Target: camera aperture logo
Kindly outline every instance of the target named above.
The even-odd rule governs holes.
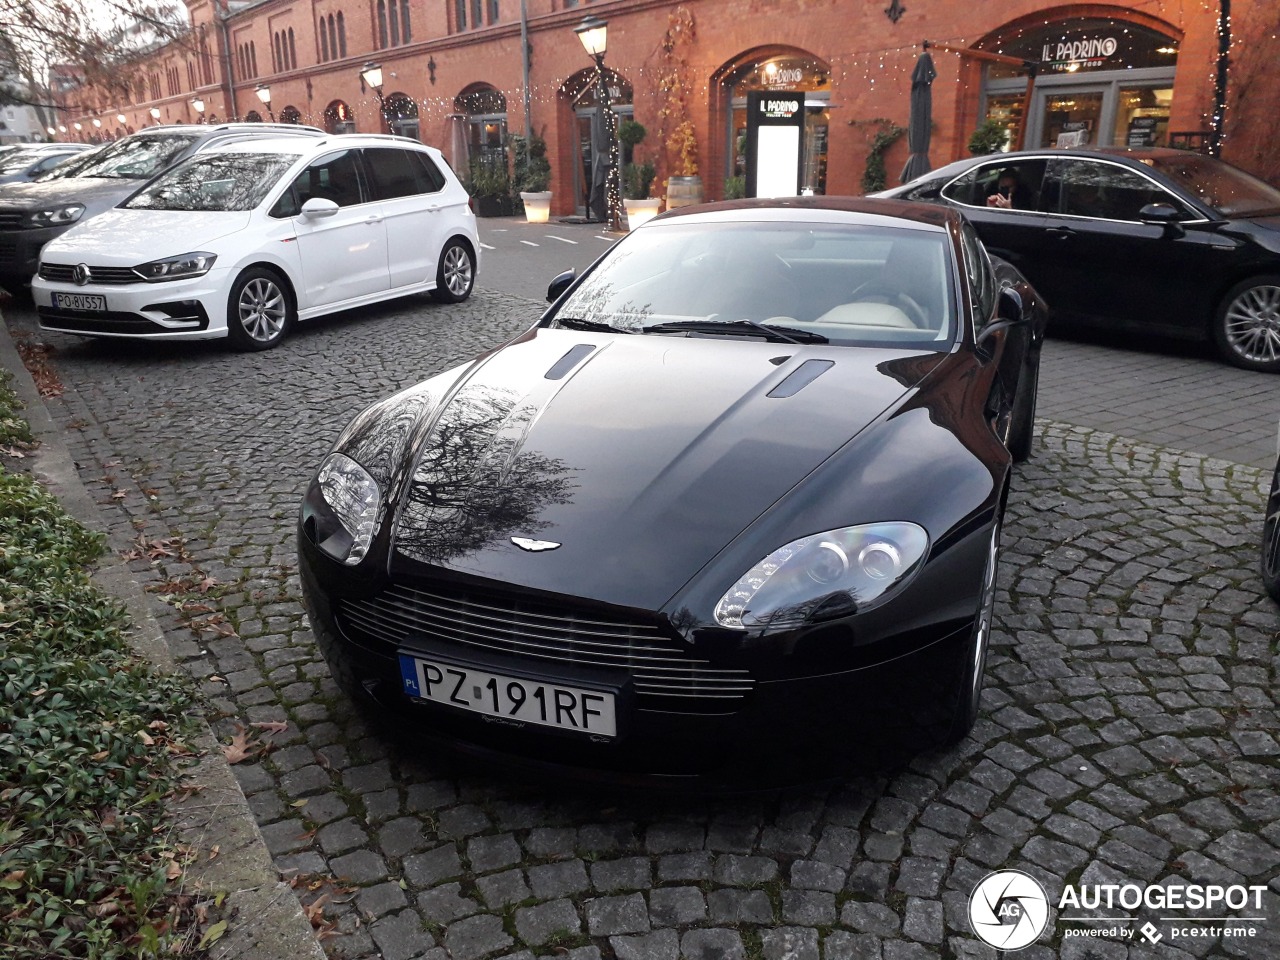
[[[990,874],[976,886],[969,899],[969,916],[972,929],[983,942],[1000,950],[1015,951],[1027,947],[1038,939],[1047,925],[1049,913],[1049,901],[1047,893],[1038,881],[1021,871],[1005,870]]]

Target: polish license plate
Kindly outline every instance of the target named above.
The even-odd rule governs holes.
[[[401,654],[399,658],[405,692],[411,697],[515,723],[526,723],[594,736],[613,737],[617,735],[615,696],[609,692],[507,676],[473,668]]]
[[[105,296],[99,295],[77,294],[53,293],[53,306],[59,309],[89,312],[107,312],[108,308]]]

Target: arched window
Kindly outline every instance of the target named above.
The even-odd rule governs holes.
[[[279,72],[284,68],[283,64],[282,51],[281,36],[279,32],[274,32],[272,39],[272,66],[273,72]]]
[[[256,63],[256,46],[252,39],[249,43],[249,54],[251,77],[258,77],[258,69]]]
[[[300,124],[302,118],[299,110],[294,105],[287,105],[279,112],[279,122],[287,124]]]
[[[455,0],[456,31],[461,31],[465,30],[467,26],[467,0]]]
[[[326,27],[325,19],[322,16],[319,31],[321,46],[321,61],[325,62],[330,59],[329,48],[329,30],[332,29],[332,17],[330,17],[328,26]]]
[[[471,19],[473,28],[480,28],[483,24],[483,0],[471,0]]]
[[[388,17],[389,23],[390,45],[395,46],[399,45],[400,40],[399,35],[399,4],[398,0],[389,0],[389,6]]]
[[[488,7],[489,23],[491,24],[496,23],[499,19],[499,0],[488,0]]]
[[[402,42],[406,44],[411,41],[410,4],[409,0],[402,0],[401,7],[401,28]]]
[[[385,0],[378,0],[377,7],[378,33],[379,40],[378,45],[381,49],[388,46],[387,14]]]
[[[288,42],[289,63],[290,69],[297,69],[297,64],[295,38],[293,29],[290,27],[287,32]]]
[[[345,32],[344,14],[340,11],[337,15],[337,25],[338,47],[340,58],[346,58],[347,54],[347,46]]]
[[[384,115],[392,133],[414,139],[420,139],[420,133],[417,104],[408,96],[399,92],[388,95],[384,102]]]

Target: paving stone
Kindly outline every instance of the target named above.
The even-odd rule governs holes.
[[[711,922],[718,922],[760,924],[772,924],[775,919],[774,907],[767,894],[761,890],[751,890],[717,889],[706,895]]]
[[[761,936],[762,953],[765,960],[819,960],[820,956],[818,930],[801,927],[782,927],[774,930],[764,931]]]
[[[411,910],[405,910],[394,915],[383,917],[369,927],[369,932],[384,960],[410,960],[423,955],[429,949],[435,946],[435,941],[431,934],[424,930],[417,914]]]
[[[515,911],[515,926],[522,940],[534,946],[541,946],[561,934],[572,935],[580,933],[582,928],[581,921],[572,901],[564,898],[529,907],[520,908]]]
[[[462,875],[463,869],[456,845],[452,843],[447,843],[422,853],[404,858],[403,866],[405,877],[412,883],[420,887],[432,886],[444,880],[451,879]]]
[[[520,902],[532,897],[532,893],[520,869],[514,869],[476,878],[476,886],[485,902],[491,908],[496,909]]]
[[[633,936],[617,936],[609,938],[609,944],[613,949],[616,960],[676,960],[680,955],[680,936],[675,930],[659,930],[651,933]]]
[[[368,850],[358,850],[346,855],[337,857],[329,861],[329,869],[334,877],[358,884],[365,884],[386,877],[389,872],[386,862],[380,855]],[[304,872],[320,872],[317,870],[308,870]]]
[[[585,907],[588,929],[591,934],[597,936],[608,936],[647,932],[650,928],[649,913],[643,895],[637,893],[623,896],[590,899],[585,902]]]
[[[718,882],[734,886],[750,886],[767,882],[774,879],[778,875],[779,869],[776,861],[765,857],[749,857],[727,854],[715,858],[714,877]]]
[[[842,910],[840,920],[842,924],[856,931],[869,933],[884,937],[893,936],[899,932],[901,924],[899,916],[890,908],[882,904],[853,901],[845,904]]]
[[[502,868],[520,862],[522,855],[522,850],[512,834],[502,834],[494,836],[477,837],[469,841],[467,847],[467,858],[473,870],[479,873],[483,873]]]
[[[513,944],[513,939],[504,931],[501,918],[494,916],[480,915],[461,920],[449,926],[444,937],[444,944],[452,960],[473,960],[505,948]]]
[[[649,895],[649,909],[652,922],[659,927],[672,926],[682,926],[706,920],[707,914],[707,906],[704,894],[696,887],[667,887],[653,890]]]
[[[378,918],[390,913],[401,911],[408,903],[407,897],[397,882],[386,882],[360,889],[356,894],[356,904],[362,914],[368,919]]]
[[[589,889],[590,883],[582,860],[572,860],[563,862],[532,867],[527,870],[529,884],[535,896],[540,899],[549,899],[563,896]]]
[[[652,867],[649,858],[632,857],[619,860],[598,861],[590,866],[591,879],[595,889],[601,892],[610,892],[622,890],[646,890],[652,885]]]
[[[681,938],[681,957],[685,960],[745,960],[746,952],[741,937],[736,931],[722,928],[695,929],[684,933]]]

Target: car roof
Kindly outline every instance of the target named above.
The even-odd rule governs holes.
[[[19,143],[4,145],[8,147],[13,147],[20,151],[33,153],[54,152],[76,152],[89,150],[96,145],[90,144],[50,142],[40,142],[38,143]]]
[[[349,134],[333,134],[318,138],[277,137],[265,136],[213,146],[210,152],[281,153],[311,154],[335,147],[403,146],[416,148],[439,154],[437,149],[414,139],[401,136],[353,133]]]
[[[958,212],[948,207],[888,199],[841,196],[801,196],[803,197],[735,200],[679,207],[662,215],[653,222],[669,222],[680,219],[727,222],[746,222],[757,220],[816,222],[835,222],[879,226],[890,225],[904,228],[934,231],[944,230],[953,224],[958,225],[962,218]]]

